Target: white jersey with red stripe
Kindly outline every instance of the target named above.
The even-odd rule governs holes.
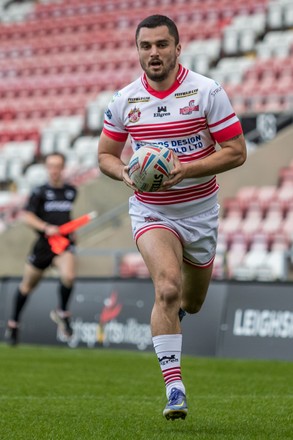
[[[241,125],[223,88],[213,80],[191,71],[180,65],[176,81],[168,91],[156,91],[149,86],[145,74],[115,94],[105,113],[103,133],[112,139],[121,142],[125,142],[129,135],[134,152],[145,144],[156,144],[166,146],[176,154],[181,162],[185,163],[207,157],[215,152],[216,142],[220,143],[228,140],[242,133]],[[141,202],[171,218],[183,218],[209,209],[217,203],[217,195],[218,187],[215,175],[203,177],[186,179],[166,191],[135,193],[136,198]]]

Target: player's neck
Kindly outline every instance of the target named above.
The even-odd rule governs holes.
[[[147,81],[149,85],[153,90],[160,91],[165,91],[171,88],[177,78],[179,67],[178,63],[175,68],[171,71],[168,77],[163,81],[155,81],[151,80],[147,75]]]
[[[61,188],[65,185],[64,184],[63,180],[53,181],[52,180],[48,182],[51,187],[56,188]]]

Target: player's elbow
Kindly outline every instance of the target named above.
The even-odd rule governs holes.
[[[238,148],[234,150],[234,159],[235,167],[238,167],[244,164],[247,158],[247,151],[246,144],[243,136],[239,143]]]
[[[238,153],[236,161],[237,165],[235,166],[240,166],[244,164],[247,158],[247,152],[245,147],[244,149],[243,149]]]
[[[100,171],[104,174],[108,175],[108,170],[107,155],[103,153],[99,153],[98,156],[98,162]]]

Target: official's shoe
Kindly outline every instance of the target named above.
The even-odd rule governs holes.
[[[67,311],[52,310],[50,313],[50,318],[56,323],[58,327],[67,338],[70,338],[73,334],[73,330],[71,326],[70,319],[71,314]]]
[[[7,324],[7,327],[5,333],[5,338],[8,344],[14,346],[18,344],[19,332],[19,325],[16,321],[10,320],[9,320]]]
[[[180,419],[178,418],[184,419],[187,415],[188,410],[187,406],[186,397],[184,393],[180,390],[176,388],[172,388],[170,393],[169,400],[163,412],[163,416],[165,416],[167,420],[172,419],[170,420]]]
[[[178,314],[180,322],[181,322],[186,314],[186,311],[181,308],[180,307]]]

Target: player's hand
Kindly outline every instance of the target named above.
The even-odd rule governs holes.
[[[130,188],[135,191],[139,191],[135,184],[134,183],[130,178],[128,174],[129,166],[125,166],[123,169],[122,174],[122,179],[125,184]]]
[[[160,191],[165,191],[182,181],[185,177],[185,170],[184,166],[180,161],[177,156],[177,155],[172,152],[173,156],[174,166],[173,170],[170,172],[170,176],[168,180],[165,181],[162,185],[160,189]]]
[[[60,235],[59,227],[55,225],[47,224],[44,231],[45,235],[49,237],[55,235]]]

